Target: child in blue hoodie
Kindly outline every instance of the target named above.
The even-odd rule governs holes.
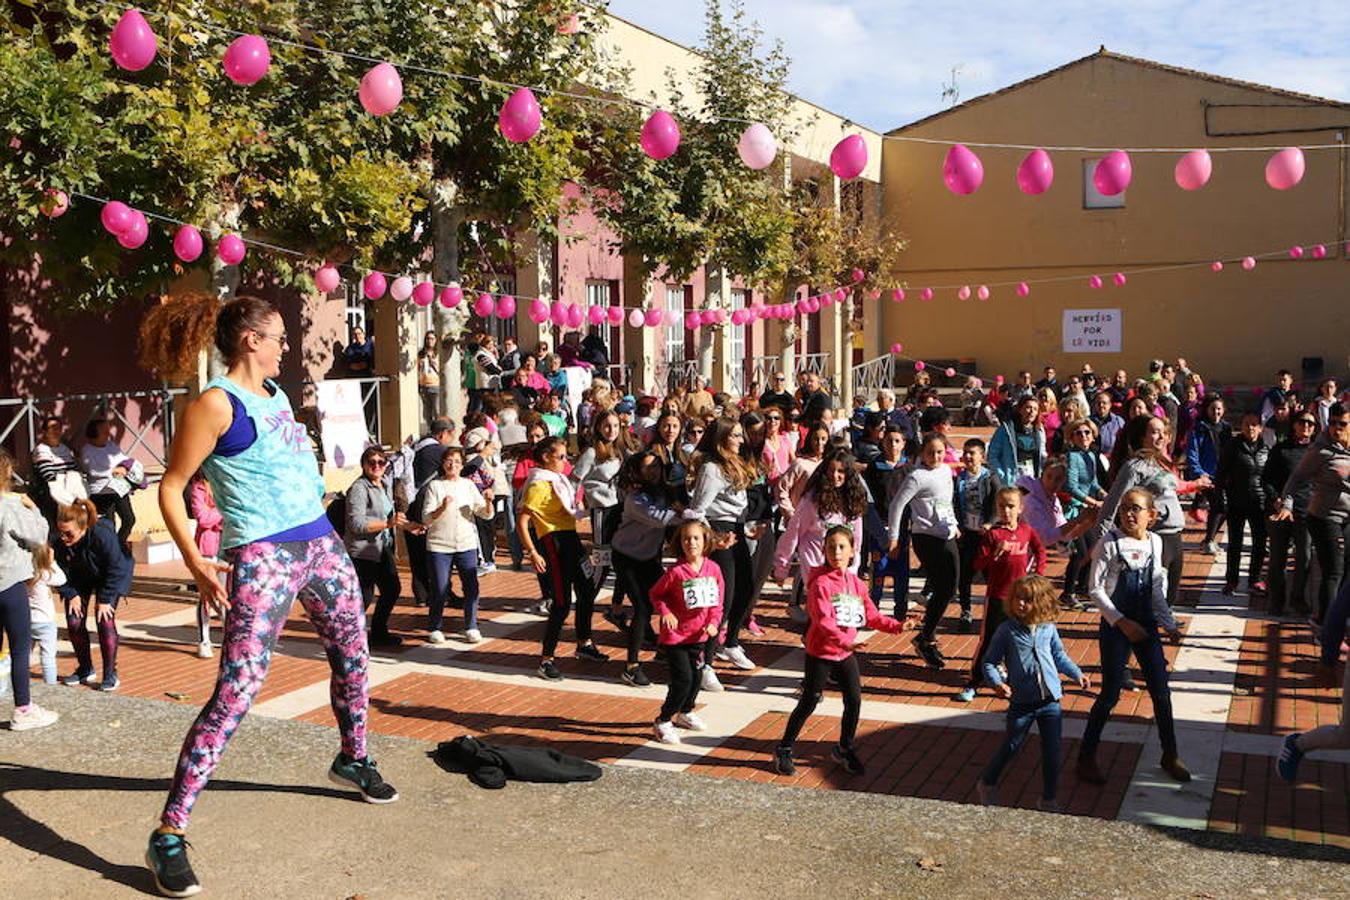
[[[997,804],[996,787],[1001,773],[1023,744],[1034,722],[1038,727],[1042,744],[1043,792],[1037,808],[1050,812],[1061,811],[1056,798],[1060,765],[1062,724],[1060,675],[1068,676],[1086,691],[1091,681],[1066,653],[1054,622],[1058,608],[1056,593],[1048,578],[1030,574],[1015,582],[1005,605],[1009,619],[1000,625],[983,660],[984,678],[1003,697],[1009,699],[1006,738],[982,774],[977,786],[980,800],[985,805]],[[1006,665],[1007,680],[999,673],[998,664]]]

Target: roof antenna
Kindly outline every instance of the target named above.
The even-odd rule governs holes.
[[[957,76],[964,64],[957,64],[951,68],[951,78],[950,83],[944,83],[942,89],[941,98],[942,102],[954,107],[959,104],[960,90],[957,80]]]

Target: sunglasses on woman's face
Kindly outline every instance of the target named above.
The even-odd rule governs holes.
[[[1314,420],[1310,419],[1298,419],[1294,421],[1295,426],[1296,425],[1315,427],[1316,424]]]
[[[373,468],[382,468],[388,466],[388,461],[385,459],[372,459],[366,464]]]

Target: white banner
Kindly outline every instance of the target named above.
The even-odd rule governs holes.
[[[316,384],[317,404],[324,457],[326,462],[339,468],[344,468],[358,465],[360,457],[368,442],[368,435],[361,397],[361,382],[356,379],[323,380]]]
[[[1063,309],[1063,353],[1118,353],[1122,351],[1122,318],[1121,309]]]

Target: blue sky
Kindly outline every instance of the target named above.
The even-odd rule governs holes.
[[[873,129],[885,131],[944,108],[942,90],[956,65],[961,99],[970,99],[1096,51],[1101,44],[1114,51],[1175,65],[1350,102],[1350,6],[1319,0],[1290,5],[1248,0],[1193,0],[1189,3],[1142,0],[1055,3],[1006,0],[997,4],[951,0],[943,5],[905,0],[744,0],[748,15],[760,23],[768,39],[781,39],[792,62],[791,91]],[[609,0],[613,13],[686,45],[695,46],[702,37],[704,0]]]

